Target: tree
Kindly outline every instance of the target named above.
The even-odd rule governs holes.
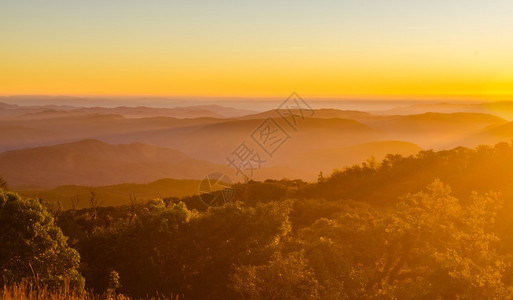
[[[134,219],[136,215],[136,207],[138,202],[137,198],[135,195],[129,194],[130,204],[130,221],[131,223]]]
[[[420,297],[449,299],[460,298],[492,299],[504,297],[505,290],[503,280],[506,264],[498,249],[498,238],[493,232],[494,220],[501,203],[496,194],[487,194],[481,197],[474,192],[471,196],[471,204],[461,207],[459,200],[452,196],[450,187],[437,180],[419,193],[407,195],[398,205],[398,212],[392,215],[386,228],[387,241],[385,250],[380,260],[382,262],[378,276],[368,284],[368,288],[388,292],[399,298],[407,297],[413,294]]]
[[[304,257],[302,252],[294,252],[286,256],[276,255],[268,264],[260,266],[240,266],[232,277],[233,286],[236,291],[239,292],[243,299],[319,299],[319,291],[320,286],[315,278],[315,274],[308,268],[308,264]]]
[[[71,197],[70,199],[71,205],[71,209],[73,212],[77,212],[76,211],[80,202],[79,197],[77,194],[75,197]]]
[[[178,258],[181,251],[188,253],[188,248],[181,249],[179,234],[181,229],[189,220],[193,213],[187,209],[183,203],[171,204],[167,207],[162,199],[157,199],[149,202],[142,207],[132,220],[130,207],[126,207],[126,219],[121,219],[106,228],[98,228],[89,236],[81,239],[79,248],[83,258],[83,273],[89,286],[99,293],[107,292],[113,287],[108,285],[112,280],[112,269],[119,275],[119,292],[135,297],[155,296],[157,292],[166,294],[175,293],[181,287],[182,279],[181,269],[182,265]]]
[[[322,171],[320,173],[319,171],[318,178],[317,182],[320,183],[324,183],[326,179],[325,178]]]
[[[67,279],[73,289],[82,290],[84,286],[84,281],[78,270],[80,258],[78,252],[68,246],[67,239],[56,225],[53,217],[39,200],[20,198],[16,193],[0,191],[0,285],[9,284],[27,279],[33,279],[37,285],[45,285],[52,289],[61,286]]]
[[[291,204],[288,200],[280,203],[275,202],[263,203],[258,203],[253,207],[244,205],[240,202],[233,202],[217,208],[211,208],[205,213],[196,218],[191,219],[188,230],[184,236],[182,247],[187,250],[184,275],[190,288],[188,297],[196,299],[216,299],[221,298],[230,299],[236,297],[235,291],[227,287],[230,277],[235,271],[235,265],[252,265],[259,266],[268,262],[276,251],[281,241],[289,234],[291,229],[288,217],[291,209]]]
[[[94,190],[90,190],[89,202],[93,220],[96,220],[97,216],[97,211],[100,204],[96,197],[96,194]]]
[[[9,187],[5,179],[1,176],[0,177],[0,191],[6,191],[10,188]]]
[[[338,209],[338,216],[328,219],[322,217],[309,226],[298,230],[295,249],[304,249],[309,268],[314,272],[316,279],[322,287],[319,291],[321,299],[365,299],[372,298],[367,289],[366,285],[376,272],[376,264],[379,260],[385,245],[384,240],[383,215],[364,204],[356,203],[342,206]]]
[[[120,281],[119,283],[120,276],[119,278],[119,273],[114,270],[112,270],[109,274],[109,276],[107,294],[114,297],[115,299],[116,293],[116,292],[121,286]]]
[[[474,192],[464,206],[452,195],[451,188],[437,180],[420,192],[404,196],[395,208],[385,213],[361,206],[341,208],[337,217],[330,219],[321,218],[311,225],[298,231],[297,248],[304,249],[308,266],[321,286],[320,293],[321,298],[338,299],[413,299],[511,299],[510,290],[506,287],[507,265],[498,238],[494,233],[494,224],[501,202],[495,193],[480,195]]]

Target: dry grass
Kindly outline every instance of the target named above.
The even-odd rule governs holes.
[[[69,286],[66,284],[60,289],[56,291],[51,291],[46,288],[39,288],[31,282],[25,281],[20,283],[9,286],[4,286],[0,292],[1,300],[9,300],[13,299],[22,300],[44,300],[48,299],[63,300],[90,300],[103,299],[100,297],[85,293],[77,293],[69,289]]]
[[[0,291],[0,299],[3,300],[112,300],[131,300],[131,298],[121,295],[112,295],[106,294],[102,295],[98,295],[91,293],[78,293],[70,289],[68,284],[66,284],[57,291],[51,291],[45,287],[46,288],[40,288],[28,281],[23,281],[23,282],[9,286],[4,286]],[[177,295],[176,297],[165,297],[161,296],[157,297],[147,298],[147,300],[178,300],[181,298]]]

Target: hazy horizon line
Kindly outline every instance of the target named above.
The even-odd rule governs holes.
[[[249,100],[265,101],[268,100],[273,101],[286,99],[290,95],[195,95],[173,95],[117,94],[29,94],[25,93],[15,94],[0,94],[0,98],[20,98],[24,97],[31,98],[58,98],[97,99],[99,98],[111,100],[123,99],[124,100],[132,99],[139,100],[145,99],[160,100]],[[327,95],[312,95],[297,93],[303,98],[307,98],[312,100],[335,101],[430,101],[449,101],[453,102],[468,101],[472,102],[481,101],[487,102],[488,101],[513,101],[513,95],[504,94],[502,95]]]

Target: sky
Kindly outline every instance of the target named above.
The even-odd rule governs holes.
[[[473,0],[429,1],[375,0],[333,1],[238,1],[102,0],[73,1],[65,0],[0,0],[0,95],[174,96],[229,97],[284,97],[294,91],[308,97],[390,98],[513,99],[513,0],[477,1]]]

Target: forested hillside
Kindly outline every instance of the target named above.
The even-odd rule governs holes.
[[[37,264],[40,279],[56,287],[70,277],[79,290],[83,284],[97,294],[116,292],[133,297],[173,295],[186,299],[503,299],[513,297],[513,223],[513,185],[509,182],[513,174],[513,144],[503,143],[493,147],[481,146],[475,149],[459,148],[441,152],[425,151],[410,157],[391,155],[381,162],[373,160],[335,172],[330,176],[320,174],[318,182],[308,183],[298,180],[271,180],[232,185],[231,200],[223,206],[207,208],[197,197],[167,198],[126,206],[61,211],[55,204],[25,199],[7,191],[0,192],[0,230],[2,239],[19,235],[23,243],[4,241],[0,259],[1,284],[10,284],[22,278],[31,278],[32,272],[28,265],[21,269],[13,267],[20,261]],[[49,255],[63,246],[70,255],[54,260],[25,250],[22,257],[13,257],[11,250],[37,245]],[[17,215],[16,220],[32,220],[29,228],[13,226],[13,210]],[[40,242],[41,232],[57,242],[54,247]],[[60,266],[57,277],[53,276],[56,264]],[[75,249],[80,255],[80,264],[76,263]],[[62,243],[61,231],[68,239],[66,244]],[[112,276],[116,278],[118,284],[112,285]]]

